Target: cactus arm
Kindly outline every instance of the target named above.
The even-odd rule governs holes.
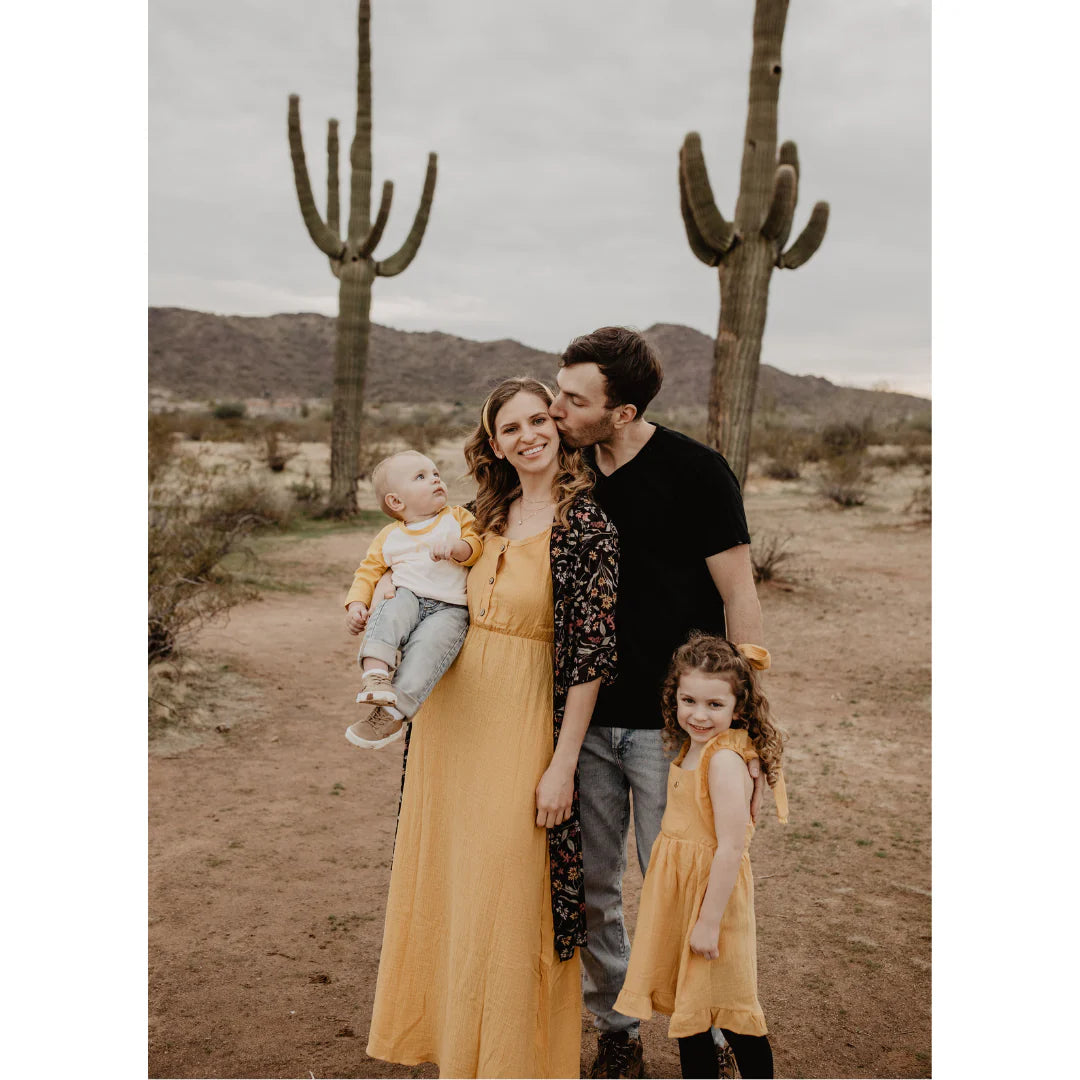
[[[388,277],[401,273],[411,262],[416,254],[424,234],[428,220],[435,186],[437,170],[437,157],[435,153],[429,153],[426,176],[420,203],[412,227],[401,248],[387,259],[375,263],[375,270],[378,275]]]
[[[358,13],[358,51],[356,124],[350,151],[351,176],[350,215],[348,229],[348,240],[354,249],[359,248],[371,229],[370,200],[373,169],[372,158],[372,97],[370,23],[370,0],[361,0]]]
[[[773,195],[769,210],[761,229],[762,234],[770,241],[776,242],[782,233],[789,233],[794,215],[796,191],[796,178],[794,169],[788,165],[779,165],[775,174]]]
[[[722,255],[732,248],[738,239],[734,224],[726,221],[716,206],[704,161],[699,133],[691,132],[685,137],[683,147],[683,171],[685,178],[688,203],[695,224],[706,245]]]
[[[374,224],[359,249],[358,254],[363,258],[370,256],[380,240],[389,216],[393,190],[393,182],[388,180],[384,182],[378,215]]]
[[[288,132],[296,188],[304,222],[313,241],[319,249],[332,259],[340,258],[344,248],[342,243],[323,222],[316,208],[306,165],[301,136],[298,95],[292,94],[289,99]]]
[[[800,174],[797,147],[794,141],[788,140],[781,145],[778,156],[778,165],[790,165],[793,169],[795,173],[795,178],[797,183]]]
[[[794,170],[795,180],[795,191],[792,203],[792,214],[786,225],[780,232],[776,239],[776,247],[778,252],[782,252],[787,244],[798,200],[798,190],[800,174],[798,155],[796,144],[791,140],[783,142],[778,155],[777,166],[788,165]]]
[[[336,236],[340,236],[339,164],[338,121],[334,119],[330,119],[328,126],[327,148],[328,168],[328,182],[327,227]]]
[[[680,209],[690,247],[694,255],[701,261],[711,267],[718,265],[722,257],[721,253],[715,251],[706,244],[694,220],[687,197],[686,184],[683,161],[683,152],[680,148],[679,159],[679,178]]]
[[[809,221],[799,236],[789,249],[781,255],[777,265],[782,268],[795,269],[807,262],[819,247],[825,235],[829,214],[829,203],[820,200],[813,208]]]

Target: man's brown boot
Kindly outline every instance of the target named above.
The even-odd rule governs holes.
[[[645,1078],[642,1047],[640,1037],[631,1037],[626,1030],[618,1032],[601,1033],[598,1038],[597,1055],[588,1074],[590,1078]]]

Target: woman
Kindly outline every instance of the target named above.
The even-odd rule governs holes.
[[[615,677],[614,612],[618,557],[615,531],[588,494],[592,478],[576,452],[563,447],[547,411],[553,394],[535,379],[507,379],[491,393],[465,452],[470,474],[477,480],[476,518],[486,546],[468,581],[470,627],[462,650],[418,714],[410,742],[369,1042],[368,1055],[404,1064],[435,1061],[445,1077],[567,1077],[579,1073],[581,1001],[578,947],[586,942],[575,772],[577,757],[601,681]]]

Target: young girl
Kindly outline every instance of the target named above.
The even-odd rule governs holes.
[[[721,1027],[744,1079],[773,1077],[772,1055],[756,987],[756,940],[752,879],[748,850],[754,827],[748,813],[753,786],[744,763],[756,756],[774,792],[780,821],[787,821],[786,795],[780,765],[783,737],[773,723],[754,671],[768,666],[768,652],[753,645],[736,646],[719,637],[696,633],[674,654],[664,686],[662,700],[665,740],[672,747],[682,742],[682,750],[669,769],[667,805],[643,885],[638,923],[626,978],[614,1008],[625,1015],[649,1020],[654,1010],[671,1015],[668,1036],[678,1038],[683,1077],[718,1077],[718,1058],[710,1027]]]

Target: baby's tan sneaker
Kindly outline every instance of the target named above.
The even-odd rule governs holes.
[[[345,734],[348,741],[357,746],[365,748],[378,749],[396,741],[404,736],[404,721],[394,717],[379,705],[365,712],[363,718],[350,725]]]
[[[372,670],[365,673],[362,678],[360,691],[356,698],[356,702],[380,705],[394,705],[397,701],[396,694],[392,688],[391,677],[388,672],[380,670]]]

